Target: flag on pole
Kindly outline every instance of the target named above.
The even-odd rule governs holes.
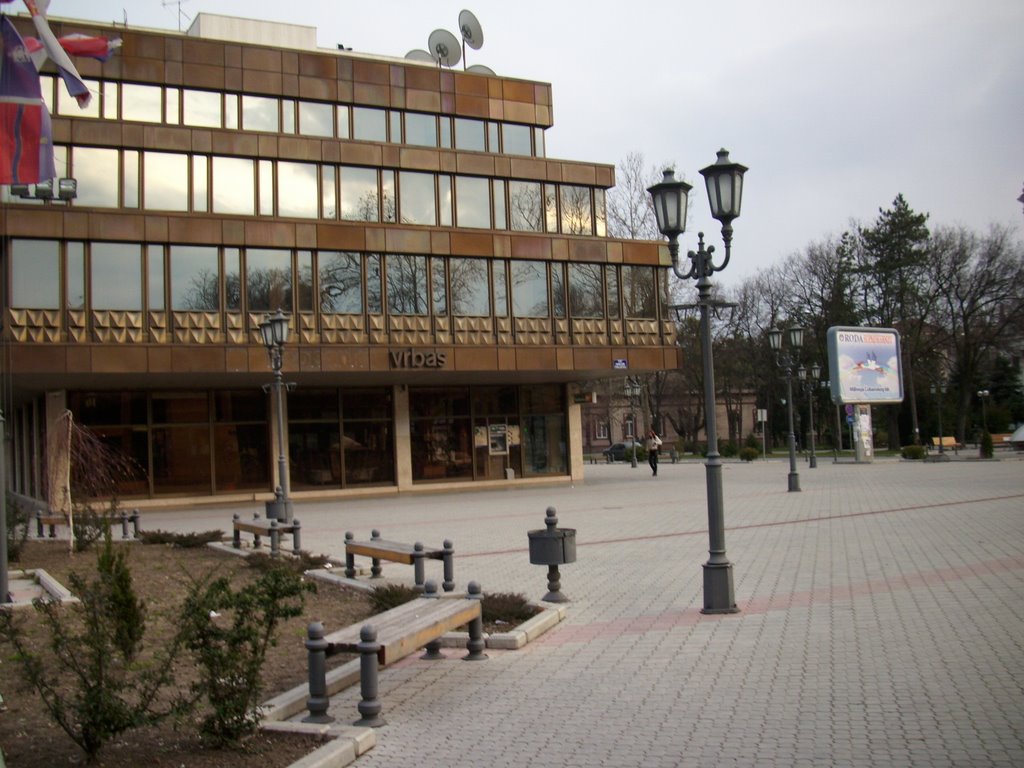
[[[72,55],[90,57],[102,62],[107,61],[121,45],[122,41],[116,38],[112,40],[101,37],[93,37],[77,33],[58,38],[58,42],[65,51]],[[38,71],[47,60],[47,52],[43,45],[37,38],[27,36],[24,40],[27,49]]]
[[[2,67],[0,71],[0,184],[20,184],[35,183],[55,177],[52,133],[49,114],[42,99],[38,75],[20,36],[8,18],[2,15],[0,23],[3,46]]]
[[[29,11],[38,36],[47,54],[56,66],[63,80],[68,91],[76,100],[81,107],[85,108],[91,100],[91,93],[79,75],[74,65],[54,35],[45,16],[45,12],[49,4],[49,0],[23,0]]]

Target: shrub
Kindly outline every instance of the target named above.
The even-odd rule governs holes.
[[[739,457],[742,461],[751,462],[758,458],[761,452],[756,448],[745,446],[739,451]]]
[[[482,618],[484,622],[491,623],[500,621],[511,624],[518,624],[530,618],[536,614],[536,608],[530,605],[525,596],[520,593],[495,593],[484,595],[482,599]]]
[[[759,455],[762,446],[762,442],[760,438],[753,433],[748,433],[744,441],[745,447],[752,448],[758,451]]]
[[[273,556],[260,552],[254,553],[245,558],[245,562],[252,568],[258,571],[263,572],[274,569],[283,569],[300,576],[307,571],[322,568],[329,562],[329,557],[325,555],[314,555],[304,550],[296,554],[284,554]]]
[[[6,526],[8,558],[12,561],[19,561],[22,550],[27,539],[32,521],[29,511],[22,505],[13,499],[9,493],[6,497]]]
[[[903,446],[901,449],[901,457],[908,460],[924,460],[926,453],[924,446],[912,444],[912,445]]]
[[[112,497],[106,510],[98,513],[91,503],[73,504],[72,529],[74,540],[74,548],[76,552],[84,552],[91,548],[93,544],[109,534],[112,525],[119,525],[120,519],[117,499]]]
[[[414,587],[402,584],[385,584],[375,588],[368,596],[375,611],[382,612],[415,599],[420,593]]]
[[[105,742],[132,728],[153,724],[167,716],[185,711],[190,703],[178,696],[165,703],[158,693],[173,684],[175,661],[181,649],[176,642],[146,665],[137,663],[141,652],[147,609],[134,590],[125,548],[115,548],[107,534],[104,547],[98,553],[96,579],[88,582],[73,572],[69,577],[70,588],[81,600],[67,611],[54,601],[38,599],[32,604],[42,619],[45,637],[49,640],[49,653],[44,657],[14,622],[12,612],[0,610],[0,636],[13,645],[24,681],[38,692],[49,715],[86,754],[91,763]],[[59,681],[70,683],[70,692]]]
[[[986,429],[982,434],[979,446],[979,454],[981,458],[993,458],[994,446],[991,434]]]
[[[221,541],[224,537],[224,532],[220,530],[213,530],[202,532],[189,532],[185,533],[164,531],[159,529],[151,531],[139,531],[139,538],[144,545],[168,545],[179,548],[197,548],[212,542]]]
[[[735,443],[729,439],[720,443],[719,448],[719,452],[722,457],[731,458],[736,457],[738,453],[738,449]]]

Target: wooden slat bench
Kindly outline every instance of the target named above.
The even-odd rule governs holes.
[[[266,536],[271,539],[271,555],[279,555],[280,547],[280,536],[287,534],[292,536],[294,554],[298,555],[301,551],[300,538],[301,523],[296,519],[289,523],[282,523],[277,520],[255,517],[250,520],[243,520],[236,513],[233,517],[233,547],[237,549],[241,548],[241,533],[245,532],[253,534],[253,549],[260,549],[262,545],[261,537]]]
[[[379,530],[373,530],[369,540],[356,540],[350,531],[345,534],[346,561],[345,574],[348,579],[356,576],[354,559],[356,555],[372,558],[371,577],[375,578],[381,575],[381,560],[402,563],[414,566],[414,582],[418,590],[423,591],[425,578],[424,567],[424,559],[442,560],[444,571],[443,590],[448,593],[454,590],[454,568],[453,564],[454,550],[451,540],[444,540],[442,548],[426,548],[420,541],[412,545],[380,539]]]
[[[937,436],[932,438],[932,445],[937,448],[941,446],[944,449],[958,449],[963,448],[963,445],[958,443],[955,436]]]
[[[378,699],[378,670],[404,658],[420,648],[427,648],[422,659],[441,659],[440,640],[445,633],[469,624],[466,660],[485,660],[480,587],[475,581],[470,583],[468,597],[439,596],[435,581],[425,582],[425,595],[372,617],[372,623],[354,624],[326,635],[322,624],[315,622],[309,626],[306,646],[309,651],[309,697],[307,704],[310,714],[305,720],[309,722],[329,722],[333,720],[326,713],[329,702],[326,692],[326,656],[341,652],[359,653],[361,660],[361,700],[357,708],[362,716],[357,725],[376,727],[386,724],[380,716],[381,705]]]
[[[56,530],[57,526],[69,526],[68,516],[61,514],[56,514],[41,510],[37,510],[34,517],[36,525],[36,533],[38,538],[44,538],[44,528],[50,538],[57,538]],[[132,525],[135,540],[139,538],[139,523],[140,517],[139,512],[136,508],[130,514],[123,509],[117,517],[103,517],[98,519],[105,525],[111,525],[119,521],[122,528],[122,539],[129,539],[128,527],[129,521]]]

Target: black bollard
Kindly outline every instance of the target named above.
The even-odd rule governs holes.
[[[357,707],[362,717],[353,725],[368,727],[381,727],[387,723],[380,715],[382,707],[378,697],[378,653],[381,646],[376,642],[377,632],[370,624],[362,626],[360,633],[360,642],[357,646],[357,650],[360,654],[360,674],[361,700]]]
[[[324,637],[324,625],[319,622],[313,622],[308,625],[307,633],[308,637],[305,643],[308,653],[309,696],[307,700],[307,708],[310,716],[303,718],[303,722],[318,723],[326,723],[333,722],[334,718],[328,715],[329,698],[327,693],[326,672],[326,652],[328,644]]]

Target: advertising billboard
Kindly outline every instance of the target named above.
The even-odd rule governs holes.
[[[903,396],[899,334],[896,330],[887,328],[845,327],[833,327],[828,330],[827,336],[832,399],[839,403],[885,404],[902,402]]]

